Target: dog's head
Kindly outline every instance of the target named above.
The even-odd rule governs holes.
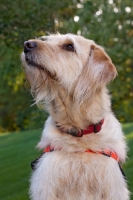
[[[27,78],[30,83],[32,92],[34,92],[36,101],[40,101],[46,97],[50,94],[54,94],[59,90],[63,89],[67,94],[72,94],[75,99],[79,99],[81,101],[83,98],[88,97],[98,89],[102,87],[114,79],[117,74],[117,72],[109,57],[101,47],[96,44],[91,40],[86,39],[80,36],[69,34],[63,35],[57,34],[26,41],[24,44],[24,51],[21,57],[23,64],[25,68]]]

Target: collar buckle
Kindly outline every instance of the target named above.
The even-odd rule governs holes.
[[[101,130],[103,122],[105,121],[103,120],[102,119],[99,123],[94,125],[94,133],[97,133]]]
[[[98,133],[101,129],[101,125],[97,124],[95,124],[94,127],[94,133]]]

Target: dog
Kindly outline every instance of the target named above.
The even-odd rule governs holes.
[[[127,147],[124,135],[120,124],[111,111],[110,95],[106,86],[116,77],[117,73],[116,69],[111,60],[102,47],[98,45],[93,41],[77,35],[71,34],[66,34],[62,35],[60,33],[29,40],[24,42],[24,50],[21,57],[27,79],[31,87],[31,92],[35,100],[35,103],[39,104],[47,110],[50,116],[47,119],[38,148],[43,150],[43,154],[33,164],[34,170],[31,177],[30,183],[30,196],[32,200],[129,200],[129,192],[127,186],[127,182],[121,170],[120,164],[125,162],[127,151]]]

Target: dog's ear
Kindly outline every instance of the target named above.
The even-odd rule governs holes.
[[[93,69],[97,75],[100,82],[101,81],[103,82],[101,83],[106,83],[106,84],[108,83],[116,77],[117,73],[116,69],[111,60],[107,54],[105,52],[100,46],[92,45],[91,46],[89,55],[90,57],[91,63],[91,67],[93,67]]]
[[[117,73],[116,69],[108,55],[105,52],[100,46],[93,44],[95,45],[91,45],[87,61],[83,68],[83,70],[76,84],[76,86],[74,91],[74,95],[76,98],[78,103],[80,100],[80,102],[86,99],[88,99],[89,96],[99,88],[100,88],[107,84],[116,77]]]

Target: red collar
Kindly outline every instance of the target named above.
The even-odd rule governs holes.
[[[87,134],[94,133],[98,133],[101,129],[104,122],[104,119],[102,119],[99,123],[88,126],[84,131],[83,129],[80,133],[79,131],[79,135],[82,135],[80,137]]]
[[[65,131],[65,133],[69,134],[76,137],[82,137],[84,135],[94,133],[98,133],[101,129],[104,122],[104,119],[102,119],[99,123],[90,125],[84,130],[78,131],[80,132],[70,131],[72,130],[68,131]],[[60,126],[56,125],[57,127],[58,128],[62,130],[63,130]]]
[[[84,152],[90,153],[101,154],[105,156],[110,157],[114,159],[119,162],[119,158],[117,154],[116,153],[116,152],[108,150],[100,151],[93,151],[89,149],[88,149]],[[44,153],[55,151],[53,150],[55,149],[49,146],[48,147],[44,149]]]

